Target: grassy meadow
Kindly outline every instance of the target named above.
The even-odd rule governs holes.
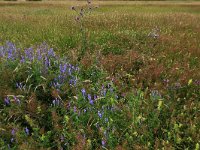
[[[95,1],[90,4],[84,1],[62,1],[14,2],[0,1],[0,149],[101,149],[190,149],[199,150],[200,138],[200,35],[200,2],[176,1],[153,2],[113,1]]]

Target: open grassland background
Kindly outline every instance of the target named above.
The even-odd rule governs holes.
[[[105,100],[106,104],[115,99],[117,108],[120,112],[109,117],[114,128],[107,141],[108,149],[118,146],[118,149],[160,149],[164,147],[166,149],[194,149],[199,150],[200,114],[199,116],[200,102],[200,2],[148,2],[96,1],[92,3],[100,8],[92,10],[91,14],[84,18],[84,25],[86,29],[87,50],[86,54],[79,64],[81,69],[80,77],[81,83],[76,90],[81,91],[83,83],[87,92],[91,92],[101,91],[101,85],[112,79],[119,97],[115,98],[107,96]],[[74,146],[86,145],[86,147],[100,148],[106,143],[101,143],[104,127],[96,129],[95,124],[99,119],[98,117],[101,104],[98,104],[101,99],[97,101],[98,107],[91,104],[85,105],[93,110],[98,111],[98,115],[90,111],[87,115],[83,114],[83,118],[77,121],[78,116],[75,109],[70,107],[70,113],[66,108],[70,102],[83,113],[82,104],[76,103],[86,98],[79,93],[79,99],[73,95],[75,90],[64,84],[64,90],[68,91],[62,95],[64,106],[57,111],[57,108],[50,106],[51,101],[58,96],[59,91],[52,90],[52,87],[48,87],[48,83],[59,71],[52,67],[50,71],[51,75],[45,74],[49,79],[44,81],[37,73],[30,77],[33,85],[47,85],[49,92],[44,92],[42,88],[37,92],[26,94],[23,106],[25,110],[19,109],[16,105],[4,104],[3,100],[6,95],[15,94],[20,94],[21,91],[15,87],[14,82],[20,80],[25,79],[27,74],[30,69],[26,72],[26,64],[29,68],[29,63],[25,64],[18,73],[12,70],[16,64],[11,61],[7,64],[6,59],[0,59],[2,66],[0,80],[0,98],[3,101],[0,103],[1,111],[0,120],[2,120],[2,125],[1,130],[5,129],[9,131],[5,136],[8,140],[4,143],[10,143],[14,146],[19,146],[23,150],[26,142],[21,136],[17,137],[21,145],[10,142],[10,132],[13,127],[17,128],[24,133],[24,128],[28,126],[30,132],[35,133],[34,128],[36,126],[38,135],[31,136],[28,134],[29,139],[24,135],[24,139],[29,140],[32,149],[41,147],[45,148],[50,147],[54,149],[58,148],[60,138],[55,134],[62,135],[66,127],[62,124],[64,120],[68,129],[66,139],[71,138],[68,144],[75,147],[74,149],[81,149]],[[80,27],[75,20],[76,13],[71,10],[71,6],[81,7],[86,2],[72,1],[44,1],[40,2],[0,2],[0,46],[5,45],[6,41],[10,41],[16,44],[18,48],[36,47],[45,41],[58,54],[67,56],[71,64],[77,64],[77,56],[82,44],[81,39]],[[147,35],[155,28],[160,28],[159,37],[155,39]],[[20,120],[17,126],[11,121],[16,119]],[[67,116],[63,119],[63,112],[68,112]],[[83,132],[87,139],[80,136]],[[0,139],[2,146],[4,141]],[[61,141],[59,145],[65,145]],[[55,64],[60,61],[54,60]],[[10,66],[7,70],[6,65]]]

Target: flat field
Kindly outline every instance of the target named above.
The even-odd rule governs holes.
[[[192,149],[199,150],[200,132],[200,13],[200,2],[182,1],[147,2],[119,1],[95,1],[90,4],[84,1],[59,1],[17,2],[0,1],[0,125],[0,149],[10,147],[18,149],[58,148],[71,149],[159,149]],[[52,54],[52,59],[49,58],[50,49],[48,54],[44,52],[40,59],[35,60],[38,55],[38,49],[45,49],[49,47],[53,48],[57,57]],[[68,72],[70,79],[64,77],[60,79],[63,72],[63,68],[66,60],[69,68]],[[12,104],[17,98],[20,102],[20,106]],[[71,76],[71,69],[74,70],[74,77]],[[45,64],[48,71],[44,71]],[[87,99],[88,103],[82,101]]]

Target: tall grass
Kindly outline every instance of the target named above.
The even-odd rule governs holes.
[[[200,33],[199,28],[199,3],[175,3],[169,2],[147,5],[143,3],[133,2],[94,2],[95,5],[99,3],[100,7],[84,18],[84,37],[74,17],[76,13],[70,9],[72,5],[80,4],[79,9],[83,6],[85,2],[46,2],[32,3],[16,2],[12,3],[0,2],[0,124],[0,149],[7,149],[139,149],[199,149],[200,132],[199,117],[200,101],[199,46]],[[76,61],[81,56],[80,62]],[[87,45],[83,44],[84,39]]]

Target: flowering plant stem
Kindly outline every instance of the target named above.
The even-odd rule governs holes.
[[[86,34],[86,29],[84,27],[83,22],[81,22],[81,30],[80,28],[81,36],[81,42],[82,42],[81,46],[81,50],[78,57],[78,61],[80,61],[84,56],[87,49],[87,42],[86,37],[87,39]]]

